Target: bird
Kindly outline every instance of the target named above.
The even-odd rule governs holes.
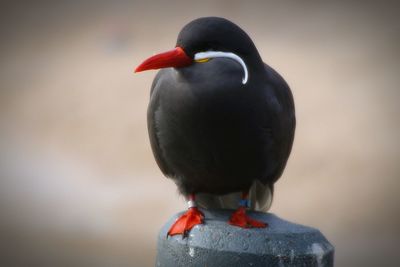
[[[236,24],[227,19],[219,17],[200,17],[185,25],[178,35],[175,47],[171,50],[151,56],[135,68],[135,73],[150,70],[159,70],[152,83],[147,114],[147,124],[151,147],[155,160],[163,174],[175,182],[179,191],[188,201],[188,210],[179,217],[168,231],[168,235],[186,235],[196,225],[205,223],[204,213],[199,209],[199,198],[203,203],[202,207],[229,206],[229,196],[240,195],[228,223],[234,226],[245,228],[267,228],[268,223],[253,219],[247,213],[249,207],[268,206],[267,202],[272,200],[274,183],[281,177],[292,149],[296,123],[293,95],[288,85],[281,75],[263,61],[254,43],[247,33]]]

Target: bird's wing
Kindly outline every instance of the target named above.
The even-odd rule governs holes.
[[[272,162],[266,163],[268,170],[266,176],[254,181],[249,191],[250,209],[260,211],[267,211],[270,207],[272,203],[274,183],[279,179],[286,165],[287,160],[291,151],[294,135],[296,121],[295,120],[295,113],[293,97],[290,88],[282,77],[273,69],[265,64],[265,69],[268,79],[266,99],[267,102],[274,98],[274,103],[270,103],[260,106],[267,108],[261,112],[265,115],[260,117],[260,122],[267,138],[271,140],[274,151],[275,158],[269,158]],[[207,208],[237,208],[241,196],[241,192],[237,192],[220,196],[205,194],[198,195],[197,199],[200,206]]]
[[[151,146],[156,162],[161,170],[166,176],[171,177],[175,175],[171,168],[169,168],[164,156],[163,152],[160,146],[157,134],[157,128],[156,121],[155,117],[160,108],[160,102],[158,93],[158,89],[159,81],[162,75],[166,70],[162,68],[157,74],[153,81],[151,88],[150,95],[150,101],[147,112],[147,120],[148,132]]]
[[[273,138],[276,151],[277,158],[275,159],[278,163],[271,177],[267,178],[272,186],[281,176],[291,152],[294,136],[296,123],[294,102],[292,93],[289,86],[279,73],[277,72],[271,67],[265,64],[265,69],[268,75],[270,83],[277,101],[277,105],[269,105],[274,108],[265,112],[273,112],[274,116],[268,116],[268,120],[266,123],[273,126]]]

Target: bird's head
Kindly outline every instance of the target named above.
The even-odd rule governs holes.
[[[169,51],[155,55],[147,59],[135,69],[135,72],[139,72],[152,69],[157,69],[171,67],[178,68],[189,67],[193,64],[205,64],[210,60],[214,58],[228,58],[240,64],[243,70],[242,84],[248,83],[251,68],[259,67],[263,65],[262,61],[255,46],[249,36],[239,27],[235,24],[223,18],[213,17],[203,17],[195,20],[187,24],[180,32],[177,39],[176,47]]]

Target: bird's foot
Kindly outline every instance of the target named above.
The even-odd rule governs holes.
[[[229,221],[229,224],[240,227],[245,228],[264,228],[268,226],[266,223],[259,221],[253,219],[248,216],[247,216],[245,207],[239,207],[232,215]]]
[[[201,224],[203,223],[204,215],[197,207],[192,207],[187,210],[188,211],[176,220],[176,221],[171,227],[168,232],[168,235],[172,236],[174,235],[181,234],[185,237],[190,230],[196,225]]]

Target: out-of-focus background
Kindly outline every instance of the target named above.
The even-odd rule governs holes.
[[[157,231],[174,212],[185,209],[185,204],[171,181],[165,179],[154,162],[147,137],[146,112],[150,85],[155,73],[151,71],[134,75],[133,68],[147,57],[174,47],[177,34],[186,23],[200,16],[223,16],[236,22],[252,37],[264,60],[284,76],[293,90],[297,111],[298,124],[293,151],[284,175],[277,183],[275,198],[271,211],[286,219],[319,228],[336,247],[336,266],[398,266],[398,244],[400,240],[399,147],[400,21],[398,17],[399,5],[394,1],[357,2],[341,1],[259,1],[143,1],[3,1],[1,5],[0,30],[0,266],[32,266],[74,267],[87,266],[154,266]]]

